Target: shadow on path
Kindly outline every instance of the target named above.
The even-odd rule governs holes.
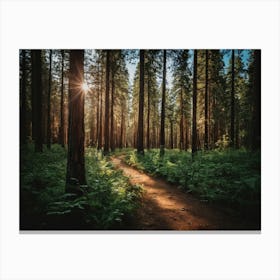
[[[142,185],[144,192],[142,200],[142,205],[138,210],[135,219],[131,225],[131,229],[154,230],[245,230],[252,229],[251,226],[246,224],[246,221],[240,221],[240,220],[225,214],[206,203],[201,201],[189,194],[187,194],[180,190],[175,186],[168,183],[160,179],[152,177],[129,166],[122,161],[122,155],[111,159],[116,168],[121,169],[126,177],[130,177],[130,184],[138,184]]]

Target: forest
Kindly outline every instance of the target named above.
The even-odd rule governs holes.
[[[106,49],[102,50],[36,49],[20,49],[19,55],[20,154],[20,219],[19,224],[20,230],[261,230],[261,50],[247,49]]]

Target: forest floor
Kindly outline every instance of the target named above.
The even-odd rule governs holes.
[[[129,177],[131,184],[141,185],[144,190],[141,205],[138,209],[135,217],[128,229],[143,230],[242,230],[254,228],[247,221],[242,219],[242,217],[234,216],[227,213],[220,208],[215,207],[206,202],[200,200],[192,195],[181,190],[175,185],[167,182],[159,178],[155,178],[127,165],[124,161],[124,156],[113,156],[111,160],[117,169],[121,169],[124,175]]]

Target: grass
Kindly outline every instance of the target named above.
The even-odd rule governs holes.
[[[130,165],[136,168],[147,172],[155,176],[159,176],[165,178],[168,182],[176,184],[185,190],[197,196],[202,200],[225,207],[236,211],[243,215],[252,216],[260,216],[260,210],[261,185],[260,162],[260,152],[253,153],[245,150],[216,150],[204,152],[198,152],[193,161],[190,152],[175,150],[166,150],[164,158],[160,158],[158,149],[153,149],[146,152],[144,156],[136,154],[136,151],[130,151],[126,156],[126,162]]]
[[[66,162],[67,152],[58,145],[52,145],[51,150],[45,149],[43,153],[34,153],[32,144],[21,149],[21,157],[20,190],[21,194],[20,205],[21,229],[120,229],[126,226],[138,205],[138,202],[141,195],[141,188],[138,186],[131,186],[122,172],[114,169],[110,162],[93,148],[87,149],[85,157],[86,161],[87,179],[87,183],[86,190],[82,196],[78,196],[73,194],[65,193]]]

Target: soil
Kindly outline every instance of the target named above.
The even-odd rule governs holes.
[[[141,205],[137,211],[135,216],[132,221],[128,229],[139,230],[241,230],[256,229],[255,226],[241,217],[230,215],[204,201],[202,201],[192,195],[185,192],[176,186],[158,178],[153,177],[131,167],[126,164],[123,160],[123,156],[118,156],[111,159],[116,168],[122,170],[124,175],[130,178],[130,183],[142,185],[144,190]]]

